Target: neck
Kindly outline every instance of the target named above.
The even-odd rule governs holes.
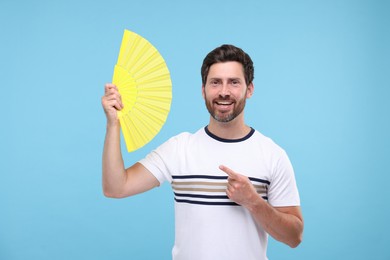
[[[240,116],[236,118],[229,122],[220,122],[215,120],[214,118],[210,117],[210,121],[208,126],[208,130],[213,134],[221,138],[226,139],[239,139],[245,137],[251,130],[251,128],[245,124],[244,120],[242,116],[240,118]]]

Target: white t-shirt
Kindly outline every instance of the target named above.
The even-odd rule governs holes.
[[[222,139],[212,134],[205,128],[198,130],[195,134],[183,133],[171,138],[140,161],[160,182],[169,181],[172,185],[175,201],[175,244],[172,251],[173,260],[214,260],[218,259],[231,260],[256,260],[267,259],[266,252],[268,240],[268,235],[255,221],[249,212],[243,207],[236,204],[229,199],[226,194],[227,175],[219,169],[219,165],[225,165],[234,171],[249,177],[259,194],[273,206],[300,206],[300,201],[292,166],[284,150],[277,146],[273,141],[253,129],[245,138],[234,140]]]

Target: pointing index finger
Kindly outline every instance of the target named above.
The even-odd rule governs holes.
[[[220,164],[219,169],[225,172],[230,178],[234,179],[238,176],[237,175],[234,171],[227,167],[223,165],[221,165]]]

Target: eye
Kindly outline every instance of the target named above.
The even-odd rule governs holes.
[[[215,79],[211,79],[213,80],[210,80],[209,84],[210,82],[210,85],[215,86],[219,84],[219,80]]]
[[[231,84],[234,86],[236,86],[240,84],[240,81],[236,79],[232,79],[234,80],[231,80]]]

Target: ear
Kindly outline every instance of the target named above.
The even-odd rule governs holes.
[[[254,91],[254,85],[252,81],[248,86],[247,89],[246,98],[249,98],[253,95]]]
[[[204,100],[205,98],[205,86],[206,85],[202,84],[202,94]]]

